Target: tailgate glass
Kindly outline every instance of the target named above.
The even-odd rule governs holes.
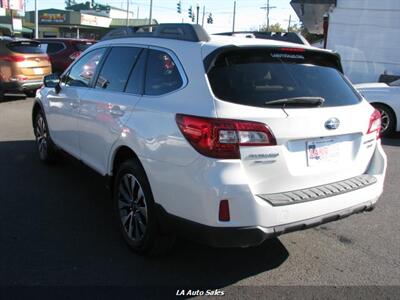
[[[214,93],[219,99],[240,104],[260,107],[264,107],[267,102],[280,99],[302,97],[322,97],[325,101],[322,106],[326,107],[352,105],[360,102],[360,97],[340,71],[340,67],[334,59],[332,54],[293,48],[275,49],[258,48],[256,49],[241,49],[230,50],[219,55],[215,60],[207,75]]]

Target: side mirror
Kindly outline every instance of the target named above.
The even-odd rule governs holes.
[[[59,93],[61,89],[60,84],[60,79],[58,75],[53,73],[53,74],[48,75],[44,77],[44,85],[45,87],[54,88],[57,94],[58,93]]]

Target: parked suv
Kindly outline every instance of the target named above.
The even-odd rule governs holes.
[[[40,47],[39,43],[35,41],[23,39],[16,39],[5,37],[0,37],[0,98],[3,98],[5,93],[10,93],[23,92],[30,96],[34,95],[36,90],[43,84],[43,77],[51,73],[52,71],[48,56]]]
[[[60,77],[48,76],[33,108],[33,125],[40,157],[45,162],[54,162],[58,150],[63,149],[109,179],[118,223],[125,241],[138,253],[149,253],[169,244],[175,232],[215,246],[242,247],[258,245],[268,238],[292,231],[306,228],[372,209],[382,192],[386,168],[386,158],[380,142],[380,115],[352,86],[342,73],[339,56],[331,52],[308,46],[277,41],[215,36],[210,37],[199,25],[179,24],[161,24],[151,32],[136,32],[102,41],[86,50]]]
[[[53,72],[61,74],[82,52],[95,43],[95,40],[83,39],[61,38],[43,38],[41,39],[37,39],[41,44],[41,46],[46,53],[50,56]]]

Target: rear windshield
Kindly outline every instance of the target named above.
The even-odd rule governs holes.
[[[45,53],[45,51],[40,45],[40,43],[32,41],[15,41],[17,42],[12,42],[8,44],[7,43],[7,48],[13,52],[29,54],[38,53]]]
[[[322,107],[350,105],[358,103],[360,99],[358,95],[342,74],[340,63],[335,55],[322,53],[298,50],[298,52],[294,51],[266,49],[252,49],[250,50],[232,50],[219,55],[209,70],[208,75],[212,90],[218,99],[245,105],[264,107],[268,101],[288,98],[307,97],[321,97],[325,99]]]
[[[82,52],[88,48],[95,43],[91,42],[86,42],[84,43],[78,43],[75,45],[77,49],[77,50]]]

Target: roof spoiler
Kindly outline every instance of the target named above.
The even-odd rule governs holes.
[[[266,39],[282,41],[305,45],[309,46],[310,45],[306,39],[300,34],[295,32],[273,32],[251,31],[234,31],[236,32],[231,32],[217,33],[214,35],[235,36],[242,36],[248,38]]]
[[[184,41],[199,42],[206,42],[210,40],[210,37],[203,27],[197,24],[179,23],[163,23],[161,24],[157,24],[140,26],[122,27],[109,31],[101,40],[102,41],[111,39],[122,38],[138,38],[143,37],[162,38],[180,40]]]

